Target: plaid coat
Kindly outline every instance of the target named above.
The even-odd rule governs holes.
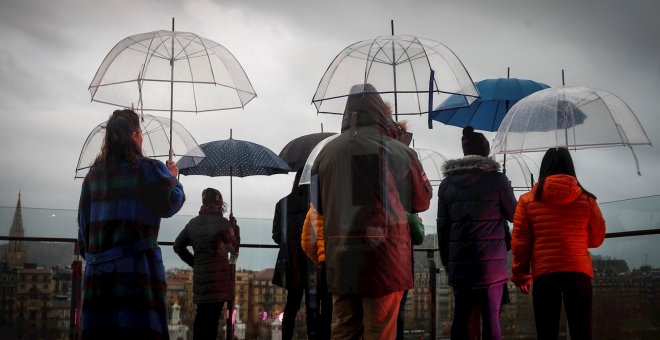
[[[158,160],[142,159],[135,166],[129,162],[104,166],[93,166],[85,178],[82,186],[78,216],[80,250],[86,261],[84,280],[82,319],[83,338],[101,338],[126,335],[132,338],[139,337],[143,339],[168,339],[168,333],[165,294],[166,290],[165,275],[160,250],[157,245],[157,240],[161,218],[171,216],[180,210],[185,198],[182,186],[169,172],[165,165]]]

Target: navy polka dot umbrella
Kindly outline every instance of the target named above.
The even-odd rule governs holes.
[[[286,162],[271,150],[264,146],[252,142],[230,138],[231,139],[214,141],[199,145],[207,157],[195,165],[193,157],[183,156],[177,163],[180,170],[180,174],[187,175],[200,175],[213,177],[222,176],[230,176],[230,211],[233,212],[232,183],[231,178],[235,177],[244,177],[256,175],[263,175],[284,174],[288,173],[290,169]]]

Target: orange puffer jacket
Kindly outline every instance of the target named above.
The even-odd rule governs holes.
[[[534,195],[538,187],[538,182],[531,191],[521,196],[515,212],[512,239],[512,251],[513,255],[512,280],[519,287],[532,279],[541,275],[556,272],[578,272],[593,276],[592,262],[588,249],[600,246],[604,240],[605,232],[605,222],[596,200],[582,191],[575,177],[567,175],[553,175],[546,178],[541,199],[535,200]]]
[[[304,221],[301,239],[301,245],[304,252],[317,266],[321,266],[325,259],[324,225],[324,220],[322,215],[318,213],[313,204],[310,202],[310,207]]]

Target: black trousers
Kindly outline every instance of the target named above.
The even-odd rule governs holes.
[[[563,301],[570,333],[572,340],[592,339],[592,282],[590,277],[586,274],[574,272],[559,272],[541,275],[533,280],[533,300],[534,314],[537,332],[537,338],[541,340],[550,339],[557,340],[562,301]]]
[[[215,340],[217,337],[219,322],[222,312],[224,302],[216,302],[212,303],[201,303],[197,305],[193,329],[193,340]]]

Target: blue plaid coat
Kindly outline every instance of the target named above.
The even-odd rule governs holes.
[[[115,336],[148,339],[168,339],[168,333],[165,295],[166,291],[165,276],[161,253],[157,245],[157,240],[161,218],[173,216],[182,207],[185,197],[181,184],[169,172],[165,165],[158,160],[144,159],[134,164],[127,162],[107,166],[97,165],[92,167],[83,182],[78,213],[80,250],[86,261],[84,277],[83,307],[81,318],[83,338],[106,338]]]

